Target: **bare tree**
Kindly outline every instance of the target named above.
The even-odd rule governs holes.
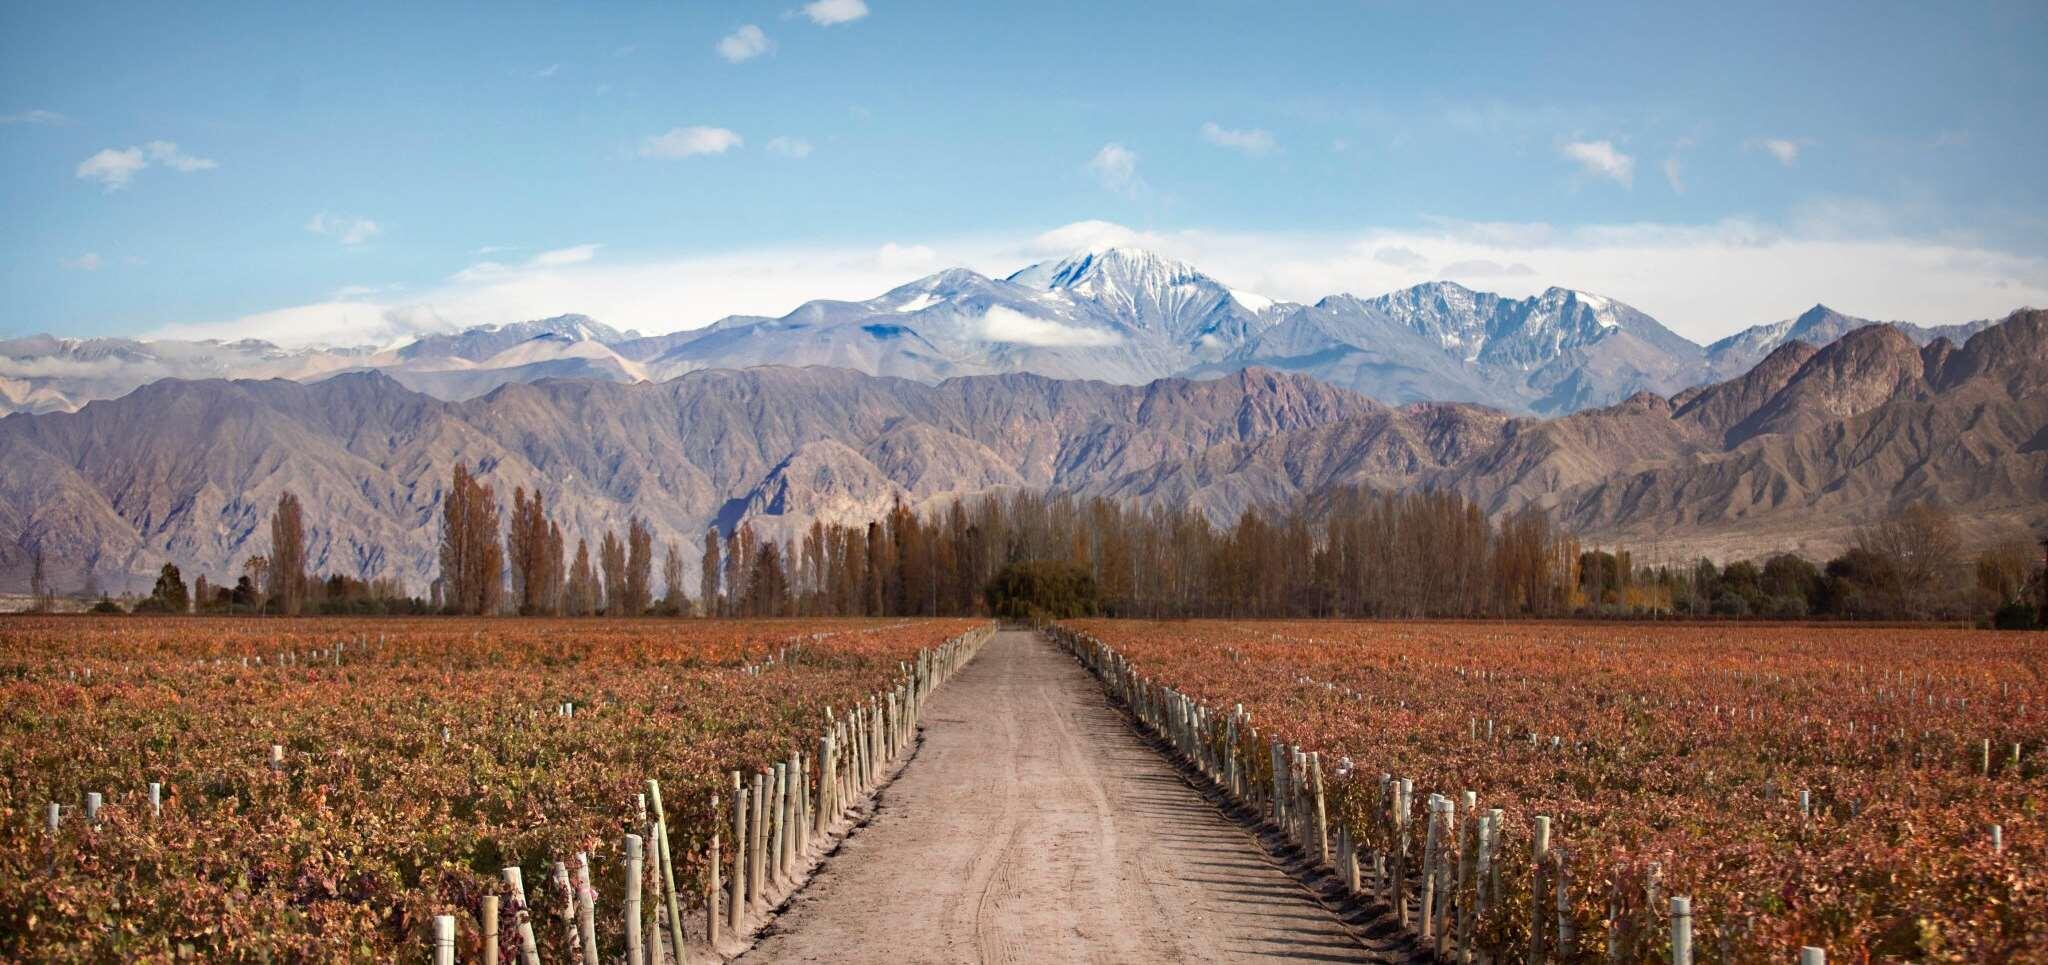
[[[623,584],[623,616],[639,616],[645,614],[652,602],[652,534],[643,520],[637,517],[629,519]]]
[[[1891,586],[1880,588],[1898,616],[1928,617],[1951,598],[1962,569],[1961,538],[1952,512],[1929,503],[1915,503],[1897,510],[1856,532],[1854,546],[1889,562],[1892,573]]]
[[[615,532],[608,530],[603,535],[599,552],[599,561],[602,577],[603,600],[602,607],[607,616],[623,615],[627,603],[626,556],[625,544],[619,540]]]
[[[304,609],[307,588],[305,538],[300,499],[294,494],[288,491],[281,494],[271,520],[270,587],[270,594],[279,612],[288,615],[297,615]]]
[[[598,581],[593,569],[587,541],[579,538],[573,565],[570,569],[565,592],[564,611],[571,616],[590,616],[599,609],[599,592]]]
[[[503,552],[498,539],[499,508],[491,490],[468,472],[466,464],[458,463],[454,470],[452,485],[444,500],[440,561],[446,607],[462,614],[489,614],[498,611],[503,581]]]
[[[721,540],[716,527],[709,527],[705,532],[700,577],[700,597],[705,618],[720,616],[720,576],[722,571],[721,556]]]
[[[31,607],[33,612],[46,613],[54,609],[54,594],[46,571],[45,554],[42,544],[39,539],[31,549],[31,576],[30,581]]]
[[[678,544],[672,539],[666,543],[663,567],[664,593],[661,608],[668,615],[686,615],[689,608],[684,581],[684,563]]]

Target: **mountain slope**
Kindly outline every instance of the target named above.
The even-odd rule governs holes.
[[[167,380],[75,412],[0,417],[0,586],[25,582],[27,548],[42,544],[66,589],[94,574],[105,586],[140,588],[163,559],[221,580],[267,544],[266,515],[286,488],[307,502],[312,562],[322,570],[398,577],[418,591],[432,575],[436,510],[453,464],[466,460],[505,498],[513,486],[540,490],[570,533],[591,537],[638,514],[664,538],[690,542],[707,526],[750,520],[770,536],[788,536],[815,519],[869,519],[899,496],[920,505],[968,494],[1031,488],[1198,509],[1225,525],[1247,509],[1313,499],[1338,487],[1460,491],[1494,513],[1541,505],[1591,542],[1625,541],[1646,555],[1743,554],[1788,547],[1831,552],[1855,524],[1902,502],[1931,498],[1961,510],[1974,538],[2048,523],[2048,313],[2028,310],[1980,332],[1959,348],[1943,338],[1923,347],[1891,327],[1862,328],[1822,349],[1788,342],[1742,378],[1664,398],[1651,392],[1547,421],[1472,405],[1433,403],[1392,408],[1302,375],[1250,368],[1208,380],[1165,379],[1133,387],[1012,373],[924,382],[814,366],[695,371],[662,383],[560,380],[507,384],[465,402],[435,400],[376,372],[349,372],[319,382]]]

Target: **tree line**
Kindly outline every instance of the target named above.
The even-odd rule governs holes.
[[[458,464],[439,512],[438,574],[422,597],[410,597],[396,581],[307,574],[303,505],[287,491],[271,517],[269,554],[249,558],[233,586],[209,584],[202,575],[189,596],[175,566],[167,564],[143,610],[299,613],[396,612],[546,616],[929,616],[1048,611],[1146,617],[1349,617],[1372,618],[1560,616],[1935,619],[2048,625],[2048,592],[2032,542],[2014,538],[1968,557],[1952,514],[1927,504],[1908,506],[1858,530],[1847,550],[1820,565],[1789,552],[1747,562],[1640,565],[1627,549],[1587,548],[1535,507],[1496,518],[1457,493],[1339,490],[1285,509],[1247,508],[1231,526],[1215,526],[1199,511],[1025,491],[955,500],[918,512],[899,499],[878,518],[855,524],[819,521],[774,535],[746,520],[727,531],[712,526],[686,548],[672,537],[657,549],[655,532],[640,518],[575,543],[538,494],[515,488],[507,515],[491,487]],[[696,554],[695,585],[687,587],[688,553]]]

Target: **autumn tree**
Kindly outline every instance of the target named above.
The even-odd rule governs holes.
[[[307,591],[306,554],[301,502],[294,493],[287,491],[280,495],[270,523],[271,547],[269,558],[269,594],[278,612],[287,615],[297,615],[305,609]]]
[[[721,539],[716,527],[709,527],[704,536],[700,576],[700,596],[703,610],[702,615],[708,618],[721,615],[723,608],[721,604],[720,579],[722,571],[721,556]]]
[[[629,520],[624,568],[622,616],[643,616],[652,604],[652,566],[653,562],[652,533],[642,519],[636,517]]]
[[[491,489],[469,473],[465,462],[455,465],[451,487],[445,496],[439,553],[444,607],[460,614],[489,614],[498,611],[503,580],[503,552],[498,538],[499,508]]]
[[[664,594],[660,608],[666,615],[674,616],[687,614],[689,606],[684,585],[684,563],[678,544],[672,539],[666,543],[663,565]]]
[[[603,597],[601,609],[609,617],[623,614],[627,599],[626,583],[627,579],[626,567],[627,559],[625,544],[619,539],[614,531],[606,530],[601,541],[598,559],[601,575],[601,582]]]
[[[30,581],[31,607],[34,612],[49,612],[54,609],[54,594],[46,571],[45,554],[40,540],[31,548],[31,572]]]
[[[582,617],[593,615],[600,607],[598,578],[594,571],[586,539],[579,538],[573,564],[570,569],[564,594],[565,599],[563,610],[570,616]]]
[[[536,491],[529,497],[522,488],[515,487],[513,508],[506,537],[506,555],[509,563],[514,603],[519,613],[527,615],[555,613],[554,599],[559,593],[560,534],[546,516],[540,494]]]
[[[165,563],[146,603],[148,609],[171,613],[186,613],[190,607],[189,594],[178,567],[170,563]]]

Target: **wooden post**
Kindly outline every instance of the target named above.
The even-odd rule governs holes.
[[[763,904],[767,882],[766,863],[767,812],[768,774],[763,770],[752,775],[750,801],[752,808],[749,848],[750,898],[756,905]]]
[[[1826,965],[1826,954],[1823,948],[1811,946],[1806,946],[1801,948],[1799,955],[1799,965]]]
[[[773,828],[768,844],[769,858],[772,868],[771,879],[780,883],[786,876],[788,835],[787,807],[789,771],[786,762],[776,762],[772,769],[772,792],[769,802],[770,818]]]
[[[739,771],[732,771],[731,775],[734,793],[733,802],[733,866],[728,914],[728,925],[735,939],[742,937],[742,918],[747,902],[747,846],[748,816],[747,791]]]
[[[558,860],[553,863],[553,874],[555,886],[561,897],[560,909],[557,914],[565,935],[565,945],[578,961],[582,961],[580,936],[577,922],[575,892],[570,880],[566,863]],[[592,962],[583,962],[583,965],[598,965]]]
[[[1671,965],[1691,965],[1692,961],[1691,939],[1692,933],[1690,897],[1674,896],[1670,900],[1670,927]]]
[[[499,917],[500,899],[497,894],[483,896],[481,909],[482,929],[482,961],[491,965],[496,965],[500,960],[499,943]]]
[[[1328,831],[1327,807],[1319,753],[1311,753],[1310,758],[1310,765],[1315,824],[1315,849],[1321,866],[1330,866],[1330,845]]]
[[[455,965],[455,942],[456,938],[455,921],[453,915],[436,915],[433,920],[434,924],[434,960],[437,965]]]
[[[625,891],[623,902],[627,951],[627,965],[645,965],[643,944],[642,897],[644,873],[641,836],[628,834],[624,841],[626,870]]]
[[[153,817],[160,817],[161,811],[162,783],[153,781],[148,783],[148,799]]]
[[[1531,902],[1532,916],[1530,924],[1529,961],[1534,965],[1544,960],[1544,919],[1544,887],[1545,869],[1549,856],[1550,832],[1550,817],[1538,814],[1535,818],[1535,827],[1531,850]]]
[[[712,836],[709,846],[708,874],[706,899],[707,917],[707,941],[714,950],[719,945],[722,923],[721,913],[722,879],[721,830],[719,820],[719,796],[714,794],[711,801],[712,825]]]
[[[97,825],[99,813],[104,801],[103,794],[99,792],[88,792],[85,796],[85,814],[87,821]]]
[[[539,959],[523,877],[522,869],[515,864],[503,868],[502,873],[515,899],[515,917],[524,965],[539,965]]]
[[[685,946],[685,932],[680,911],[680,902],[676,888],[672,854],[663,800],[658,780],[649,778],[646,797],[654,811],[655,839],[652,843],[653,854],[665,897],[665,906],[669,929],[672,954],[679,963],[683,958]]]

